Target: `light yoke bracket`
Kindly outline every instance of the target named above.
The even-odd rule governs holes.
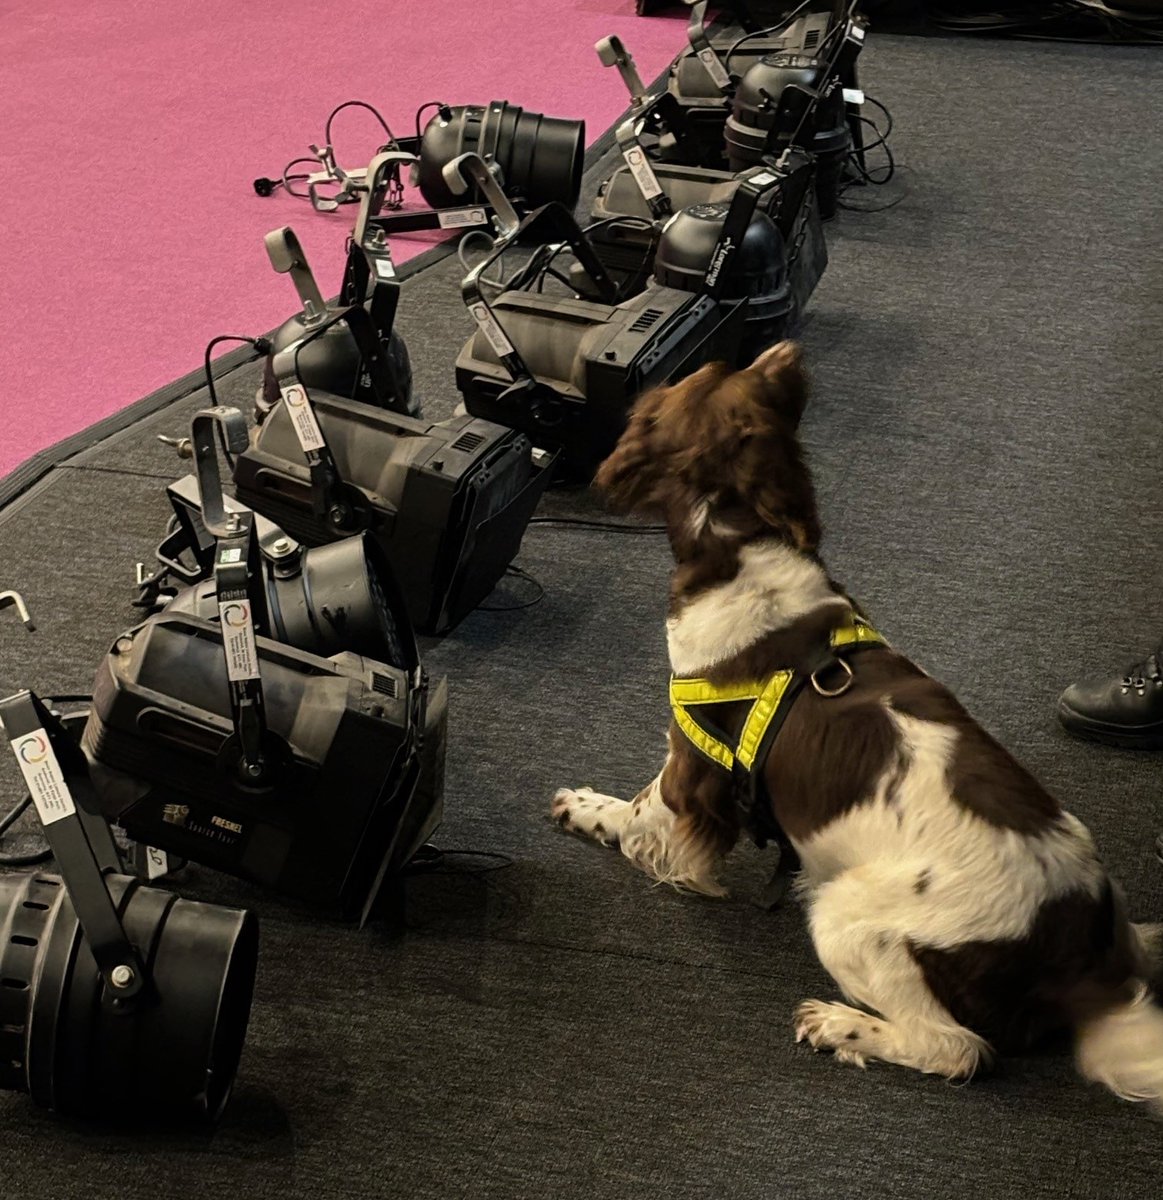
[[[400,151],[386,151],[373,158],[367,170],[367,186],[363,194],[349,249],[340,299],[346,305],[370,303],[370,314],[382,341],[386,344],[393,327],[401,289],[392,258],[386,229],[373,220],[381,211],[401,166],[417,162],[416,156]]]
[[[630,95],[632,112],[642,109],[649,103],[651,98],[645,87],[637,70],[633,57],[616,34],[597,41],[595,50],[603,67],[616,67]]]
[[[482,276],[517,238],[527,238],[536,230],[538,244],[548,248],[554,241],[567,244],[592,282],[601,301],[608,304],[616,303],[617,288],[570,211],[558,202],[548,203],[521,219],[503,194],[484,161],[477,154],[464,154],[455,159],[444,168],[445,179],[451,189],[466,188],[475,182],[497,207],[498,234],[491,250],[466,276],[462,283],[462,297],[466,306],[513,381],[532,390],[538,386],[534,376],[505,330],[482,289]],[[503,208],[497,201],[504,199]]]
[[[617,127],[616,139],[627,167],[649,209],[652,217],[656,220],[664,219],[673,213],[673,205],[670,197],[661,185],[638,136],[636,120],[630,118]]]
[[[226,511],[217,459],[216,433],[219,429],[228,453],[242,453],[249,443],[245,419],[237,409],[222,407],[201,410],[192,420],[192,439],[201,499],[203,524],[216,541],[213,570],[234,731],[241,753],[240,769],[245,782],[259,782],[268,770],[263,751],[266,738],[265,707],[255,632],[255,609],[262,606],[251,593],[259,574],[258,553],[253,511],[243,508]]]
[[[705,23],[707,0],[686,0],[691,9],[687,32],[688,40],[696,56],[702,64],[707,74],[717,89],[724,95],[728,95],[735,82],[732,78],[726,66],[711,43],[706,31]]]
[[[105,999],[119,1010],[130,1011],[146,992],[151,977],[137,948],[131,943],[105,881],[106,874],[123,872],[120,854],[100,809],[83,752],[61,723],[36,694],[26,690],[0,701],[0,720],[24,778],[82,930],[105,986]]]

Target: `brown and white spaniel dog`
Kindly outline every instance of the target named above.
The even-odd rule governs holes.
[[[808,999],[795,1014],[796,1036],[848,1063],[883,1060],[954,1079],[969,1077],[994,1054],[1020,1051],[1056,1031],[1074,1031],[1080,1073],[1130,1100],[1163,1100],[1163,1014],[1148,991],[1159,927],[1133,926],[1086,830],[965,711],[950,692],[895,650],[877,646],[852,656],[853,684],[839,697],[802,688],[763,768],[764,798],[801,859],[799,883],[816,952],[850,1004]],[[820,532],[813,487],[796,434],[808,387],[797,346],[781,342],[741,372],[716,363],[639,399],[617,448],[598,472],[597,484],[616,506],[665,519],[676,564],[671,586],[668,638],[672,672],[722,685],[765,679],[780,668],[808,669],[832,629],[853,622],[854,603],[830,578],[818,555]],[[699,754],[674,722],[662,773],[630,802],[582,788],[558,791],[551,812],[567,828],[613,846],[655,879],[708,895],[722,895],[715,872],[740,835],[739,811],[730,774]]]

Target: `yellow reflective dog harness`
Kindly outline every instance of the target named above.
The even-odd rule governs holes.
[[[765,680],[724,685],[715,684],[708,679],[672,676],[670,684],[670,703],[676,725],[699,753],[731,775],[742,826],[761,849],[774,840],[780,855],[772,878],[757,902],[769,911],[780,905],[799,862],[796,850],[777,822],[765,790],[763,767],[779,732],[802,688],[809,683],[820,696],[833,697],[846,693],[855,676],[845,656],[860,649],[889,646],[886,640],[855,612],[847,622],[833,630],[810,670],[776,669]],[[738,735],[733,737],[715,723],[712,715],[717,704],[751,703]],[[821,675],[837,666],[843,674],[836,686],[829,687]]]
[[[670,701],[674,721],[693,746],[705,757],[736,776],[752,777],[763,762],[801,687],[810,682],[821,696],[840,696],[852,685],[852,670],[842,655],[857,649],[888,646],[886,640],[861,617],[853,613],[851,620],[833,630],[819,668],[801,674],[789,669],[776,670],[764,680],[721,685],[704,678],[671,676]],[[733,744],[715,722],[695,711],[721,704],[750,702],[751,707]],[[818,678],[823,670],[837,664],[845,675],[838,687],[829,688]]]

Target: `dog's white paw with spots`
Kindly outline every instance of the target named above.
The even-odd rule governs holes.
[[[800,1005],[795,1014],[795,1033],[797,1042],[807,1041],[815,1051],[830,1050],[839,1061],[866,1068],[868,1055],[873,1052],[873,1043],[880,1031],[877,1019],[866,1013],[846,1005],[809,999]]]
[[[622,806],[625,802],[601,795],[588,788],[571,789],[561,788],[555,794],[551,808],[552,817],[567,830],[581,834],[607,845],[617,843],[616,817],[619,815],[615,806]]]

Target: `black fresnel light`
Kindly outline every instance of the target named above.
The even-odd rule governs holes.
[[[406,344],[394,325],[400,289],[386,237],[370,227],[370,216],[387,186],[391,168],[402,156],[385,152],[373,162],[352,237],[338,307],[327,305],[296,235],[285,227],[266,236],[266,250],[274,271],[290,276],[302,307],[270,336],[271,350],[265,364],[264,378],[256,399],[256,418],[260,423],[281,397],[273,369],[273,361],[291,347],[302,347],[295,361],[303,385],[415,416],[420,411],[412,393],[412,371]],[[330,320],[341,313],[343,320]]]
[[[200,522],[214,541],[211,590],[188,603],[165,610],[119,637],[98,670],[82,745],[92,761],[100,810],[138,842],[265,885],[338,916],[368,920],[387,881],[397,876],[441,818],[447,685],[428,686],[405,605],[386,568],[356,582],[352,595],[343,596],[344,578],[325,580],[335,617],[354,600],[359,621],[337,620],[330,631],[309,628],[324,613],[308,595],[306,580],[281,595],[262,566],[255,514],[241,505],[227,506],[219,487],[214,430],[220,427],[227,450],[237,453],[247,441],[245,423],[236,409],[209,409],[196,418],[193,437],[200,487]],[[321,636],[344,648],[325,656],[274,640],[276,620],[310,638]],[[382,647],[383,658],[371,659],[349,649],[362,638]],[[297,614],[273,613],[288,597]]]
[[[222,495],[221,504],[226,515],[247,513],[255,534],[248,548],[254,623],[259,634],[324,657],[345,651],[388,662],[402,661],[403,653],[394,613],[402,605],[397,582],[381,546],[366,532],[313,548],[306,548],[273,523],[232,498]],[[195,414],[188,443],[196,457],[198,474],[181,477],[165,489],[173,510],[171,529],[155,551],[159,567],[148,576],[140,564],[138,607],[218,620],[214,567],[217,539],[206,526],[202,510],[202,494],[222,494],[214,446],[215,429],[221,428],[236,447],[248,445],[244,418],[237,410],[225,408]]]
[[[127,874],[92,787],[84,755],[53,713],[33,693],[21,692],[0,702],[0,724],[9,740],[60,872],[0,875],[0,1088],[29,1093],[34,1101],[63,1115],[123,1125],[213,1123],[225,1108],[238,1068],[249,1019],[258,952],[258,924],[250,912],[186,900]]]
[[[856,60],[868,26],[852,0],[842,0],[796,16],[791,23],[736,42],[739,49],[728,57],[732,70],[728,72],[720,49],[711,44],[702,23],[704,4],[694,5],[689,33],[693,49],[672,68],[669,91],[652,96],[645,94],[629,55],[615,37],[597,44],[602,62],[619,67],[632,95],[630,120],[617,133],[627,163],[602,184],[593,214],[596,221],[616,215],[659,216],[659,203],[644,190],[652,185],[671,211],[695,204],[729,201],[739,172],[779,157],[789,144],[812,154],[817,162],[815,188],[822,217],[834,216],[844,168],[853,153],[863,168],[860,105],[863,96],[856,85]],[[640,161],[653,171],[653,182],[644,181]]]
[[[445,184],[443,172],[447,163],[464,153],[477,153],[494,167],[511,202],[523,210],[556,200],[572,207],[580,192],[585,146],[585,122],[533,113],[505,100],[494,100],[485,105],[449,105],[442,102],[425,103],[417,113],[416,136],[405,138],[390,137],[378,153],[390,152],[392,160],[387,179],[387,191],[374,208],[374,224],[384,235],[421,230],[487,228],[492,217],[485,197],[453,195]],[[338,164],[331,144],[310,147],[320,169],[299,178],[307,181],[308,197],[317,211],[328,212],[357,201],[368,186],[373,169],[347,171]],[[257,194],[269,197],[280,184],[289,187],[290,178],[285,171],[282,180],[262,178],[253,182]],[[427,207],[404,205],[404,176],[417,188]],[[435,110],[421,131],[418,116],[427,109]],[[349,101],[334,111],[353,105],[376,110],[362,101]]]
[[[391,410],[389,405],[333,393],[310,382],[303,369],[316,343],[344,325],[357,328],[370,318],[358,302],[332,309],[269,359],[267,395],[275,397],[253,441],[241,451],[235,466],[236,498],[305,546],[318,547],[365,531],[376,541],[397,575],[416,629],[439,634],[452,628],[490,593],[518,552],[525,528],[551,477],[553,455],[535,451],[528,438],[506,426],[465,415],[434,423]],[[347,275],[357,296],[365,278],[390,279],[391,265],[386,239],[362,218],[355,230]],[[286,227],[267,235],[267,249],[276,267],[302,261],[296,238]],[[374,394],[390,385],[373,372],[369,382]],[[373,185],[383,186],[384,162],[372,172]],[[374,198],[361,211],[365,217],[374,206]]]
[[[707,361],[750,362],[758,350],[783,337],[803,301],[789,268],[788,245],[795,245],[798,255],[821,256],[801,277],[809,292],[827,261],[811,196],[812,158],[791,154],[784,164],[759,167],[739,178],[729,203],[694,205],[668,217],[655,236],[653,223],[626,218],[653,259],[647,286],[628,298],[605,264],[604,251],[561,206],[548,205],[521,221],[511,211],[491,252],[465,277],[461,292],[479,328],[457,359],[457,381],[468,411],[522,429],[538,445],[559,449],[568,478],[586,480],[618,441],[632,401],[646,388],[683,377]],[[551,239],[498,294],[488,295],[487,270],[515,240],[532,241]],[[581,295],[562,297],[539,290],[553,258],[568,248],[578,265],[569,280]],[[480,187],[489,188],[487,167],[471,155],[449,166],[471,176]],[[788,232],[759,205],[772,190],[780,193],[773,210]]]

